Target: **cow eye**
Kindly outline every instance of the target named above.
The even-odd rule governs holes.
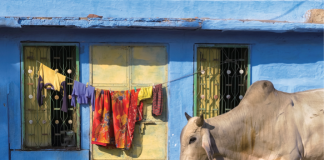
[[[190,144],[196,141],[196,139],[197,138],[193,137],[191,138],[190,139],[189,144]]]

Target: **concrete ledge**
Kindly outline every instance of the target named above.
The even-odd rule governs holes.
[[[80,151],[11,151],[11,159],[14,160],[51,160],[55,159],[56,160],[89,160],[89,150],[82,150]]]
[[[96,28],[101,29],[130,29],[134,28],[157,29],[171,29],[194,30],[210,30],[233,31],[256,31],[285,32],[293,31],[296,32],[323,32],[324,24],[304,23],[296,23],[283,21],[261,20],[239,20],[217,19],[206,19],[190,18],[186,19],[168,18],[98,18],[76,17],[0,17],[0,27],[18,28],[27,27],[54,27],[94,29]]]

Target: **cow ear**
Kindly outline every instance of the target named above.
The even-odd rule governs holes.
[[[213,142],[210,135],[209,129],[204,128],[202,132],[203,133],[202,138],[202,146],[205,150],[209,160],[213,160],[213,156],[214,152],[213,144],[214,140]]]
[[[188,121],[189,121],[190,118],[193,118],[185,112],[185,115]]]

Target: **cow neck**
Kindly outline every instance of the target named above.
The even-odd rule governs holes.
[[[206,121],[211,127],[210,128],[210,132],[215,141],[216,144],[215,153],[224,157],[227,157],[231,159],[240,159],[240,154],[241,150],[240,143],[244,127],[244,110],[238,108],[234,108],[231,112],[215,117],[208,119],[206,119]]]

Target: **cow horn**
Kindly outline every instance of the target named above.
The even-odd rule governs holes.
[[[196,125],[199,127],[201,127],[204,123],[204,118],[202,113],[200,116],[196,121]]]
[[[188,121],[189,121],[190,118],[193,118],[185,112],[185,115]]]

